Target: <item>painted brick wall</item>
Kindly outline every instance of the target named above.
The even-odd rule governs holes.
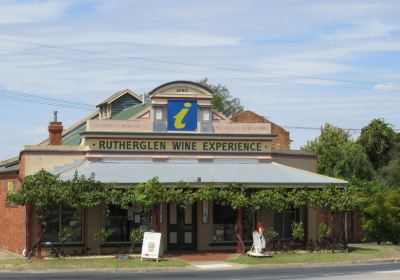
[[[272,140],[273,149],[280,150],[290,150],[290,141],[291,143],[289,132],[274,123],[271,122],[265,118],[251,111],[244,111],[234,116],[231,120],[234,122],[243,123],[271,123],[271,134],[277,134],[276,138]]]

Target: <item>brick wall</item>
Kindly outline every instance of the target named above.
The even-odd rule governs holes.
[[[243,123],[271,123],[271,133],[278,136],[272,140],[272,145],[273,149],[282,150],[290,150],[290,141],[291,143],[289,132],[274,123],[259,115],[251,111],[244,111],[234,116],[231,120],[234,122]]]
[[[6,199],[8,191],[8,182],[15,182],[15,191],[20,187],[20,183],[17,177],[17,174],[11,174],[7,175],[3,175],[0,178],[0,211],[1,215],[0,224],[0,249],[1,249],[17,253],[21,255],[25,247],[25,207],[20,206],[10,205],[6,202]]]

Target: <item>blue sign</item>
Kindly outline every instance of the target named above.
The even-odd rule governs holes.
[[[168,131],[195,131],[197,128],[197,101],[187,100],[169,100],[167,105],[168,113]]]

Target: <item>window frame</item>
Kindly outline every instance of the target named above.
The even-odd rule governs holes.
[[[67,241],[63,244],[68,247],[79,246],[84,246],[85,242],[85,227],[86,213],[85,208],[80,208],[81,212],[81,240],[79,241]],[[42,241],[41,244],[42,246],[46,247],[61,246],[63,242],[57,241]],[[61,204],[56,206],[58,206],[58,232],[59,232],[62,226],[62,205]]]

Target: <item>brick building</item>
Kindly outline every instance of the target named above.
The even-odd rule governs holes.
[[[316,155],[308,152],[291,150],[289,133],[278,125],[251,111],[243,111],[230,119],[212,108],[212,92],[200,84],[184,81],[175,81],[161,85],[150,92],[146,100],[129,90],[119,91],[97,105],[97,110],[68,129],[64,129],[61,122],[56,119],[48,125],[49,137],[38,145],[25,145],[18,156],[0,163],[0,229],[0,248],[21,254],[25,253],[36,240],[38,229],[35,218],[35,209],[6,204],[7,193],[16,191],[25,177],[43,169],[59,175],[62,180],[70,179],[76,173],[88,176],[94,173],[97,180],[116,183],[119,187],[144,182],[156,176],[164,183],[171,185],[184,181],[197,188],[212,182],[223,187],[233,183],[243,184],[253,188],[270,188],[281,186],[288,189],[310,187],[323,188],[332,184],[342,187],[346,185],[345,181],[316,174]],[[234,249],[236,245],[235,224],[238,220],[236,211],[209,201],[202,201],[181,209],[174,203],[160,205],[156,220],[158,224],[156,228],[162,233],[163,248],[167,250],[211,250]],[[136,228],[149,229],[149,219],[140,208],[134,205],[126,210],[110,205],[78,210],[59,205],[52,210],[42,244],[44,255],[59,244],[57,233],[64,225],[74,229],[74,236],[66,243],[70,251],[78,253],[88,249],[94,251],[99,244],[92,237],[93,231],[103,228],[111,228],[113,233],[103,246],[105,251],[129,246],[129,232]],[[302,221],[305,227],[306,239],[316,239],[316,228],[320,222],[329,220],[325,213],[309,207],[280,212],[262,210],[250,213],[242,213],[244,241],[250,241],[250,234],[257,221],[261,221],[265,227],[272,227],[279,232],[281,238],[288,238],[291,234],[290,225],[292,221]],[[338,229],[343,228],[343,221],[338,217]]]

